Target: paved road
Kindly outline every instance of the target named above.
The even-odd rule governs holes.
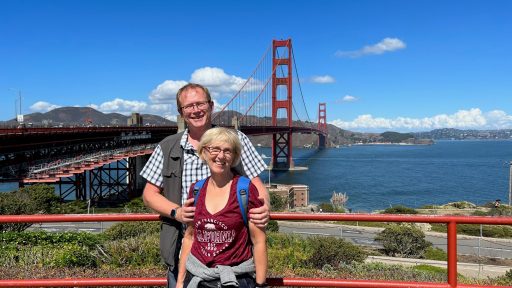
[[[83,232],[100,233],[117,222],[59,222],[57,223],[45,223],[35,224],[31,226],[28,230],[44,230],[50,232],[66,232],[70,231],[77,232]]]
[[[374,240],[376,234],[383,230],[382,228],[364,227],[321,223],[301,222],[279,221],[280,232],[301,234],[306,235],[325,235],[341,237],[355,244],[364,245],[382,249],[382,245]],[[508,239],[504,239],[459,235],[457,242],[457,250],[458,254],[479,256],[497,258],[512,259],[512,240]],[[426,232],[426,240],[434,244],[434,246],[447,251],[446,233]]]
[[[508,266],[489,265],[485,265],[476,263],[462,263],[458,262],[457,269],[457,273],[461,274],[467,277],[478,278],[485,278],[490,277],[492,278],[504,275],[508,271],[512,268],[512,267]],[[365,262],[369,263],[373,262],[377,262],[391,264],[398,264],[404,266],[414,266],[424,264],[443,268],[447,268],[447,261],[440,261],[420,259],[400,258],[393,257],[373,256],[368,256]]]

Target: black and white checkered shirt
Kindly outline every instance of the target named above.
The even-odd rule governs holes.
[[[187,141],[188,137],[188,129],[186,129],[180,141],[180,145],[184,150],[184,165],[182,173],[182,205],[188,197],[188,192],[192,183],[210,176],[210,171],[208,165],[201,160],[192,145]],[[246,135],[238,130],[237,132],[242,145],[242,149],[241,162],[247,177],[251,179],[259,175],[262,171],[266,169],[266,165],[261,157]],[[163,187],[163,179],[162,175],[163,163],[163,153],[159,144],[155,149],[153,153],[141,172],[140,175],[148,181],[157,186]]]

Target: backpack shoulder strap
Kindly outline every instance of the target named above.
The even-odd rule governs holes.
[[[248,221],[247,216],[248,212],[247,210],[248,208],[249,190],[250,179],[244,176],[240,176],[238,180],[237,187],[237,197],[239,204],[239,205],[243,219],[245,225],[248,226]]]
[[[207,178],[200,180],[194,184],[193,193],[194,199],[194,203],[193,205],[195,206],[197,202],[198,196],[199,198],[200,191],[202,188],[204,184],[207,179]]]

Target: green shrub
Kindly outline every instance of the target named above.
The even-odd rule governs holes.
[[[509,279],[512,280],[512,269],[510,269],[507,271],[506,272],[504,276]]]
[[[500,207],[490,209],[488,216],[512,216],[512,207],[505,205],[498,206]]]
[[[447,254],[444,250],[430,246],[426,249],[424,254],[422,258],[432,260],[447,261],[447,258],[448,260]]]
[[[418,228],[410,224],[390,224],[389,226],[379,233],[375,239],[383,244],[386,255],[396,257],[417,258],[423,255],[427,247],[431,246],[431,243],[426,241],[424,232]]]
[[[470,214],[473,216],[488,216],[489,214],[489,213],[484,211],[478,210],[474,211]]]
[[[333,267],[338,267],[342,264],[350,264],[353,262],[362,262],[367,258],[367,253],[361,248],[340,238],[319,236],[315,236],[307,238],[307,243],[311,248],[311,254],[307,262],[315,268],[320,269],[327,264]]]
[[[151,212],[151,210],[145,206],[145,205],[141,197],[138,197],[133,199],[124,206],[124,209],[126,213],[147,213]]]
[[[268,268],[277,273],[282,273],[289,269],[293,270],[302,268],[311,254],[311,250],[307,245],[305,239],[296,235],[276,233],[270,232],[267,236],[268,260]]]
[[[49,245],[53,245],[57,246],[67,244],[74,244],[91,248],[101,243],[102,235],[83,232],[63,232],[55,233],[44,231],[27,231],[23,232],[5,232],[0,234],[0,239],[3,244],[12,244],[18,246],[28,246]]]
[[[458,202],[454,202],[448,203],[442,206],[447,207],[451,207],[459,209],[475,208],[478,207],[474,204],[470,202],[466,201],[460,201]]]
[[[89,249],[80,246],[75,244],[64,244],[57,250],[53,258],[47,260],[49,265],[55,267],[89,267],[87,268],[97,267],[97,257],[91,253]]]
[[[401,205],[397,205],[386,209],[381,213],[383,214],[418,214],[418,212],[414,209]]]
[[[105,237],[110,240],[128,239],[129,238],[151,234],[156,233],[160,231],[160,223],[155,221],[139,221],[135,222],[123,222],[117,223],[108,228],[104,233]]]
[[[102,256],[102,261],[106,264],[116,267],[135,266],[139,266],[144,267],[158,265],[160,262],[159,237],[159,233],[155,233],[151,234],[147,234],[143,236],[134,237],[126,239],[119,239],[106,242],[103,246],[105,255]]]
[[[270,220],[268,223],[267,228],[266,226],[266,231],[269,232],[279,232],[279,226],[277,221],[275,220]]]
[[[419,265],[417,265],[412,268],[415,270],[429,273],[436,274],[440,274],[445,275],[447,274],[447,270],[448,269],[435,266],[423,264]]]
[[[87,209],[88,205],[86,201],[79,200],[76,200],[72,201],[63,203],[58,207],[56,209],[56,213],[63,214],[81,214],[87,211]]]
[[[343,213],[346,211],[341,207],[336,207],[330,203],[320,203],[318,206],[318,208],[322,210],[322,212],[333,213]]]

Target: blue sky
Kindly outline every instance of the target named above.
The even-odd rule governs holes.
[[[104,112],[128,113],[133,111],[156,114],[173,119],[177,113],[174,107],[174,93],[183,83],[207,77],[212,81],[217,103],[222,104],[234,93],[233,82],[248,77],[273,39],[292,39],[295,58],[303,92],[312,117],[316,117],[318,102],[327,102],[327,122],[352,131],[424,131],[437,128],[484,129],[512,128],[512,1],[485,0],[445,1],[337,1],[333,0],[301,1],[94,1],[42,1],[2,0],[0,7],[0,121],[14,118],[18,94],[21,90],[23,114],[42,112],[60,106],[90,106]]]

